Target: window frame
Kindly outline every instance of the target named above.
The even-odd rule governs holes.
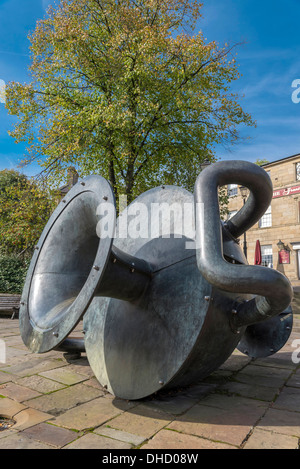
[[[296,182],[300,182],[300,162],[296,163],[295,164],[295,170]]]
[[[267,267],[271,264],[272,267],[270,268],[273,268],[274,262],[273,246],[271,245],[262,245],[261,248],[261,253],[262,261],[261,265]],[[268,248],[271,252],[271,254],[265,254],[264,251],[265,249],[267,252]],[[270,258],[271,262],[269,262],[266,260],[263,259],[266,258],[264,259]]]
[[[272,221],[273,223],[272,214],[272,206],[271,204],[263,216],[259,221],[259,229],[263,229],[272,227]],[[270,218],[270,222],[266,222],[266,221],[269,217]],[[266,224],[269,223],[271,224]]]
[[[238,195],[238,185],[236,184],[229,184],[227,187],[227,194],[229,198],[234,197]],[[234,193],[231,192],[234,191]]]

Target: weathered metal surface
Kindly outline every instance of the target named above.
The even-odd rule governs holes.
[[[62,342],[75,327],[87,309],[102,278],[111,253],[111,249],[114,233],[114,228],[111,235],[99,241],[96,231],[96,226],[99,220],[96,214],[98,205],[106,198],[113,203],[114,197],[111,187],[105,179],[99,176],[91,176],[84,181],[84,185],[78,184],[68,193],[53,213],[43,232],[33,256],[27,276],[22,296],[19,316],[21,336],[24,342],[31,351],[38,353],[46,352],[54,348]],[[98,270],[93,269],[94,264],[98,266]]]
[[[292,309],[290,306],[286,311],[261,323],[256,324],[247,327],[241,341],[237,347],[239,351],[252,358],[265,358],[275,354],[282,349],[289,339],[293,326],[293,316]]]
[[[228,222],[226,227],[233,236],[241,235],[258,221],[271,203],[273,193],[271,180],[265,171],[256,165],[242,161],[230,161],[217,163],[206,169],[198,178],[195,185],[196,221],[197,247],[197,261],[199,269],[206,280],[216,287],[237,294],[251,294],[256,296],[248,301],[240,301],[235,308],[230,320],[233,330],[237,331],[242,327],[261,322],[281,313],[290,305],[293,295],[292,287],[288,279],[278,271],[261,266],[235,265],[226,262],[223,255],[222,236],[222,231],[220,227],[220,219],[217,190],[219,186],[234,183],[246,186],[250,191],[250,195],[246,203],[240,211]],[[209,186],[211,191],[206,190]]]
[[[286,278],[275,270],[249,266],[236,238],[255,223],[269,206],[272,188],[269,178],[261,168],[244,162],[227,162],[216,164],[206,169],[197,181],[194,195],[181,188],[170,186],[155,188],[141,195],[115,221],[115,209],[109,212],[106,227],[100,223],[99,210],[107,201],[115,206],[113,192],[108,182],[99,176],[93,176],[76,185],[59,205],[46,226],[32,260],[22,296],[20,314],[20,331],[25,344],[34,352],[42,353],[52,349],[79,352],[85,350],[92,370],[102,385],[118,397],[129,399],[143,398],[161,389],[187,385],[207,376],[225,362],[236,347],[253,356],[272,354],[283,346],[291,331],[292,315],[278,316],[290,305],[292,288]],[[250,197],[242,210],[226,225],[220,221],[217,192],[219,186],[230,183],[243,184],[250,189]],[[138,212],[147,234],[140,235],[130,228],[124,237],[122,229],[132,227],[132,221]],[[84,322],[84,341],[68,337],[82,317]],[[162,209],[158,219],[153,221],[153,212]],[[107,229],[105,238],[100,235]]]

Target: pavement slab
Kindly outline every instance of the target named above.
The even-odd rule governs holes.
[[[280,352],[268,358],[253,360],[236,350],[224,364],[210,376],[202,381],[184,388],[159,392],[141,401],[128,401],[116,398],[107,392],[96,379],[85,354],[80,357],[70,354],[52,351],[42,355],[34,355],[24,347],[18,329],[18,322],[5,318],[0,318],[0,335],[7,345],[7,361],[0,364],[0,416],[14,420],[13,426],[0,432],[0,449],[63,449],[148,450],[253,449],[298,449],[300,440],[300,364],[293,361],[292,341],[300,338],[300,329],[295,328],[289,341]]]
[[[7,450],[10,449],[14,450],[27,449],[47,449],[47,450],[51,449],[55,449],[54,447],[37,441],[27,437],[23,432],[19,433],[11,433],[6,437],[0,438],[0,450],[3,449]]]
[[[165,449],[178,450],[205,449],[209,450],[216,449],[238,449],[232,446],[220,443],[206,439],[173,431],[167,429],[160,431],[150,440],[144,445],[143,445],[142,449],[151,450]]]
[[[294,450],[298,449],[298,438],[293,437],[280,434],[271,431],[267,431],[256,428],[244,446],[244,450],[245,449],[276,450],[280,449],[285,450]]]
[[[102,436],[98,435],[94,433],[88,433],[81,437],[80,437],[72,443],[64,447],[63,449],[93,449],[112,450],[116,449],[121,450],[128,450],[132,448],[130,444]]]
[[[149,438],[153,435],[158,431],[169,424],[174,418],[169,414],[155,410],[143,405],[139,405],[128,412],[117,417],[110,421],[109,424],[112,428],[123,431],[126,431],[131,433],[142,437]]]
[[[102,395],[101,391],[91,387],[84,386],[84,385],[80,383],[73,386],[67,387],[49,394],[44,395],[30,400],[26,402],[27,405],[32,407],[36,409],[45,411],[55,416],[70,409],[86,402],[94,399]]]
[[[0,385],[0,394],[4,396],[19,401],[17,402],[22,402],[36,397],[42,395],[38,392],[23,386],[13,383],[8,383]]]
[[[78,438],[78,434],[79,433],[62,428],[56,427],[48,423],[41,423],[31,427],[22,433],[27,437],[33,439],[45,444],[54,446],[60,449]]]
[[[123,400],[121,405],[115,406],[113,399],[106,399],[103,397],[99,397],[83,404],[77,406],[63,413],[53,420],[53,424],[78,431],[97,427],[130,408],[131,404]]]

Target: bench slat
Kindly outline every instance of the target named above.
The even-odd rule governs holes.
[[[21,295],[10,295],[0,294],[0,312],[3,313],[8,313],[12,314],[12,319],[15,318],[16,314],[19,312],[20,306]]]

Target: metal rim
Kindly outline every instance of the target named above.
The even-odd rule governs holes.
[[[26,279],[21,300],[19,318],[21,335],[24,343],[30,350],[36,353],[44,353],[56,347],[70,334],[84,314],[93,298],[94,293],[102,278],[108,261],[114,236],[115,224],[115,219],[109,224],[110,228],[109,235],[100,240],[94,262],[95,268],[92,269],[80,293],[64,313],[59,323],[45,328],[38,327],[33,320],[30,313],[29,300],[33,277],[37,264],[45,243],[52,229],[58,220],[62,220],[62,216],[66,213],[71,202],[81,194],[89,192],[93,193],[99,203],[107,202],[115,205],[115,200],[112,188],[108,182],[101,176],[90,176],[74,186],[59,204],[50,218],[40,238],[33,255]]]

